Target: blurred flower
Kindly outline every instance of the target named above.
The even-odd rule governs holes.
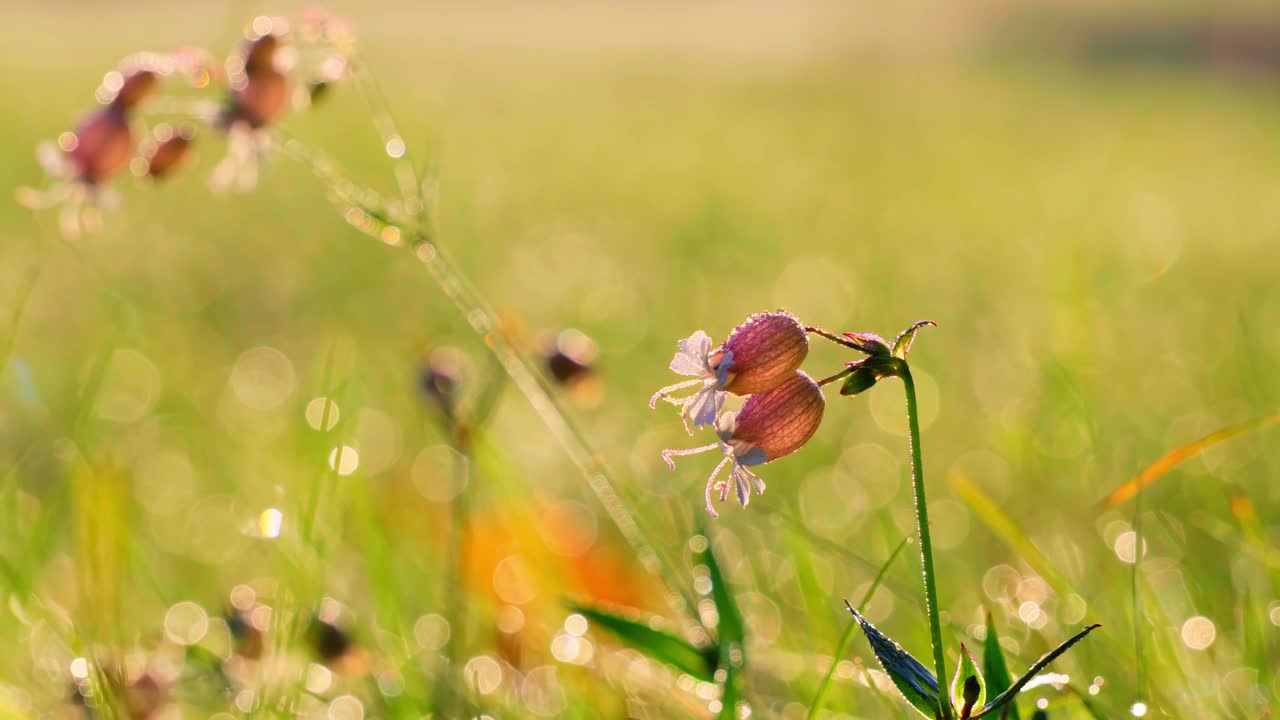
[[[805,444],[818,428],[824,412],[825,400],[818,384],[802,371],[793,370],[791,378],[770,390],[750,396],[739,412],[723,413],[716,422],[716,431],[720,441],[702,447],[680,450],[664,450],[661,454],[671,469],[675,469],[674,457],[719,450],[726,456],[715,468],[708,479],[706,487],[706,509],[712,517],[719,517],[712,504],[713,492],[718,491],[722,502],[727,499],[731,485],[744,509],[748,504],[752,487],[761,495],[766,483],[747,468],[776,460],[797,450]],[[716,480],[727,463],[731,466],[729,480]]]
[[[307,641],[314,655],[329,668],[340,675],[353,676],[361,676],[368,673],[371,661],[370,653],[357,645],[349,633],[335,624],[315,616],[309,624],[306,633]]]
[[[447,422],[451,423],[456,420],[461,392],[466,373],[466,358],[459,350],[449,347],[439,347],[431,352],[419,375],[419,387],[428,400]]]
[[[255,625],[248,613],[237,610],[227,614],[225,618],[234,643],[234,652],[241,657],[251,660],[256,660],[261,657],[264,644],[263,632]]]
[[[260,17],[254,20],[254,32],[239,51],[227,61],[230,94],[217,123],[227,131],[227,155],[216,167],[209,183],[214,190],[224,190],[234,185],[242,192],[256,187],[261,162],[270,143],[270,135],[264,131],[287,111],[289,98],[289,79],[284,69],[285,62],[282,58],[283,32],[287,26],[282,20]]]
[[[580,331],[569,328],[558,333],[543,355],[547,369],[557,383],[568,385],[587,378],[594,374],[593,364],[597,354],[596,344],[590,337]]]
[[[115,198],[104,185],[127,166],[133,154],[134,142],[129,122],[131,111],[154,90],[158,82],[158,73],[149,69],[137,69],[128,72],[114,71],[107,74],[97,94],[104,105],[83,118],[73,132],[63,133],[55,143],[44,143],[37,148],[37,159],[52,180],[51,186],[43,192],[29,188],[19,189],[18,202],[32,209],[61,206],[59,221],[64,236],[76,238],[85,230],[95,231],[101,225],[100,208],[112,206]]]
[[[752,315],[735,329],[721,346],[713,352],[711,339],[701,330],[678,343],[680,349],[670,364],[671,371],[695,378],[665,387],[650,397],[650,408],[654,408],[660,399],[678,406],[687,431],[691,432],[690,419],[694,427],[714,424],[728,393],[743,395],[767,391],[788,380],[807,356],[808,340],[803,325],[789,313],[779,311]],[[674,390],[701,385],[692,395],[678,398],[670,396]]]
[[[192,133],[185,129],[174,130],[166,124],[160,124],[153,131],[153,139],[143,149],[143,175],[156,180],[160,180],[186,160],[192,140]]]

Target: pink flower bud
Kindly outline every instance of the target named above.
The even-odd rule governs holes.
[[[728,393],[743,395],[765,392],[788,380],[807,356],[808,340],[803,325],[787,312],[778,311],[753,315],[737,327],[723,344],[713,352],[711,339],[702,330],[679,342],[680,349],[671,362],[670,369],[679,374],[695,378],[662,388],[649,400],[652,409],[660,399],[679,406],[687,429],[691,434],[690,421],[694,427],[714,424]],[[672,397],[674,390],[701,385],[691,396]]]
[[[794,452],[804,445],[818,428],[824,413],[825,399],[817,383],[804,372],[795,370],[787,381],[766,392],[750,396],[734,419],[731,436],[723,441],[735,447],[750,446],[764,451],[766,463]]]
[[[729,368],[729,379],[723,390],[738,395],[747,395],[766,391],[789,379],[802,363],[808,352],[808,338],[803,326],[794,316],[782,311],[752,315],[735,329],[712,357],[713,364],[732,353],[732,364]]]
[[[717,419],[716,426],[719,442],[697,448],[681,450],[664,450],[661,455],[674,470],[674,457],[694,454],[718,449],[726,456],[716,467],[708,479],[705,494],[707,511],[713,518],[718,516],[713,506],[713,495],[718,491],[721,502],[727,499],[730,488],[734,489],[741,505],[746,508],[753,486],[757,494],[762,494],[766,483],[747,468],[770,462],[796,451],[810,439],[820,425],[825,407],[825,400],[818,384],[802,371],[793,370],[790,378],[773,389],[749,397],[739,413],[726,412]],[[716,480],[726,463],[732,466],[728,480]]]

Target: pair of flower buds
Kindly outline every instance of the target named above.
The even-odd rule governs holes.
[[[748,506],[752,488],[762,494],[766,483],[748,468],[771,462],[796,451],[806,443],[820,425],[826,404],[819,385],[799,368],[808,353],[807,329],[793,316],[781,311],[751,315],[714,351],[711,338],[701,330],[678,343],[680,349],[670,364],[671,371],[693,378],[661,389],[649,400],[652,409],[660,399],[678,406],[687,431],[692,435],[693,427],[713,426],[719,441],[693,449],[665,450],[661,454],[671,469],[675,469],[674,457],[718,450],[726,455],[706,481],[706,509],[712,517],[719,517],[712,504],[716,492],[723,503],[732,487],[742,507]],[[748,397],[738,412],[722,412],[728,394]],[[728,480],[717,480],[726,465],[731,465]],[[696,387],[692,394],[678,397],[671,393]]]

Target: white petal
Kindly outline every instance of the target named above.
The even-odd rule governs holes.
[[[744,470],[735,466],[734,470],[731,476],[735,484],[737,497],[743,508],[747,507],[750,499],[750,487],[748,478],[744,476]]]
[[[707,374],[704,364],[692,358],[687,354],[683,352],[677,352],[674,356],[669,366],[672,371],[681,375],[700,377],[705,377]]]
[[[687,402],[685,408],[685,415],[689,417],[695,427],[715,424],[725,401],[725,393],[717,390],[712,386],[706,386],[693,395]]]

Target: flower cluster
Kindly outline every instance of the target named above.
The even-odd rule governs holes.
[[[746,508],[752,492],[763,493],[766,483],[749,468],[776,460],[801,448],[818,429],[826,405],[819,384],[799,369],[809,350],[806,328],[794,317],[782,311],[751,315],[715,350],[709,336],[701,330],[678,343],[680,349],[671,362],[670,370],[693,378],[659,390],[649,401],[652,409],[660,399],[678,407],[687,432],[702,426],[714,426],[718,441],[698,448],[662,451],[663,458],[673,470],[675,457],[717,450],[725,455],[706,481],[706,509],[712,517],[719,517],[712,502],[717,493],[723,502],[732,488],[740,504]],[[736,412],[723,412],[728,394],[747,396],[742,408]],[[678,397],[672,393],[692,388],[693,393]],[[718,479],[727,465],[730,471],[727,479]]]
[[[270,129],[289,108],[310,105],[332,85],[349,74],[355,39],[346,20],[315,9],[305,11],[298,32],[291,34],[288,20],[259,16],[248,26],[243,44],[220,67],[207,50],[186,47],[169,53],[137,53],[126,58],[117,68],[107,73],[94,96],[98,103],[72,130],[37,148],[37,158],[49,178],[44,189],[23,188],[18,191],[18,202],[32,209],[60,207],[59,223],[62,234],[70,239],[101,227],[101,210],[116,204],[110,181],[127,168],[140,177],[158,180],[168,176],[184,162],[201,126],[226,134],[228,151],[209,179],[213,189],[251,189],[257,182],[259,165],[272,145]],[[188,97],[152,97],[168,77],[185,78],[190,88],[225,91],[225,101],[214,101]]]

